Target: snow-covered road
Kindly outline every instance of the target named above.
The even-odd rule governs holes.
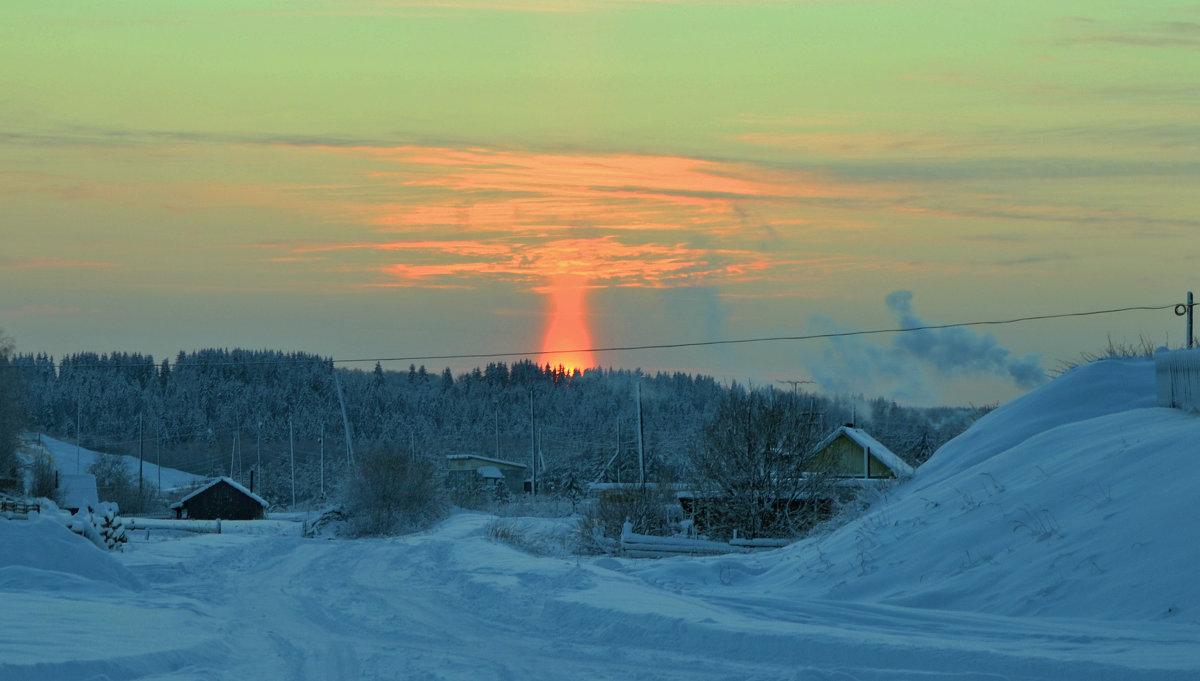
[[[636,574],[646,562],[532,556],[487,538],[488,516],[461,513],[427,534],[389,540],[329,541],[277,536],[209,535],[135,545],[121,560],[150,587],[200,604],[191,623],[211,637],[208,645],[194,648],[177,671],[147,678],[270,679],[881,679],[1188,679],[1199,663],[1190,628],[1002,617],[828,601],[795,601],[716,580],[710,588],[691,590],[650,583]],[[721,567],[721,558],[695,562],[697,573],[748,569],[745,557]]]

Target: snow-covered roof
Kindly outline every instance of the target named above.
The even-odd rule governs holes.
[[[503,473],[495,466],[481,466],[475,469],[475,472],[482,477],[489,479],[503,479]]]
[[[526,464],[494,458],[479,455],[469,454],[460,454],[458,455],[447,455],[447,460],[476,460],[489,463],[522,468],[527,468]]]
[[[80,474],[76,475],[61,475],[59,484],[62,507],[75,509],[94,508],[98,506],[98,494],[95,476],[91,474]]]
[[[818,444],[813,450],[814,455],[825,449],[840,437],[844,435],[863,448],[868,449],[871,455],[890,469],[896,477],[912,475],[915,471],[909,464],[865,431],[856,427],[846,425],[838,428]]]
[[[182,508],[187,501],[221,482],[225,482],[266,508],[270,505],[268,502],[231,478],[222,476],[214,479],[201,487],[193,491],[175,503],[171,505],[170,509],[175,509]]]

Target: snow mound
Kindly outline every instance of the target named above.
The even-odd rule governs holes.
[[[4,548],[0,553],[0,590],[22,590],[32,588],[45,591],[64,589],[75,590],[88,588],[138,590],[143,587],[135,576],[117,560],[85,538],[72,532],[59,521],[35,515],[29,520],[0,520],[0,543]]]
[[[965,432],[938,450],[919,470],[914,481],[915,489],[942,483],[947,478],[979,464],[988,458],[1010,449],[1033,436],[1059,426],[1132,409],[1156,407],[1156,390],[1153,359],[1103,360],[1076,367],[1040,388],[988,413]]]
[[[1200,584],[1188,568],[1200,561],[1200,524],[1180,521],[1196,515],[1194,481],[1200,479],[1200,417],[1155,406],[1153,362],[1109,360],[1082,366],[988,415],[938,451],[911,481],[897,486],[858,519],[824,536],[813,537],[773,554],[707,563],[708,574],[695,574],[697,565],[666,564],[637,570],[644,579],[677,585],[721,582],[754,592],[940,610],[968,611],[1005,616],[1031,616],[1200,623]],[[744,561],[745,570],[732,571],[730,560]]]

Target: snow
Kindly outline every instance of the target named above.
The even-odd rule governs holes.
[[[198,488],[171,505],[171,509],[178,509],[183,507],[185,503],[194,497],[206,491],[212,487],[222,482],[232,487],[253,500],[265,508],[270,505],[267,501],[236,481],[228,477],[222,476],[213,479],[206,484]]]
[[[97,508],[99,501],[96,480],[94,475],[88,474],[78,475],[59,475],[59,494],[64,508],[84,509]]]
[[[1200,417],[1155,406],[1154,368],[1149,361],[1108,361],[1082,366],[985,417],[850,523],[782,549],[751,554],[654,560],[570,555],[571,521],[456,514],[428,532],[398,538],[358,540],[303,539],[289,522],[223,524],[223,534],[134,533],[125,553],[105,553],[47,520],[0,520],[0,679],[443,679],[729,679],[950,680],[1194,679],[1200,676],[1200,589],[1191,569],[1200,559],[1192,482],[1200,478]]]
[[[41,443],[53,458],[60,471],[64,474],[85,474],[94,461],[98,453],[92,450],[52,438],[44,434],[39,436]],[[188,488],[206,478],[167,467],[161,467],[161,483],[164,491]],[[160,471],[156,464],[147,460],[142,463],[143,476],[147,480],[158,482]],[[125,455],[121,455],[130,474],[137,480],[139,464],[137,457]]]

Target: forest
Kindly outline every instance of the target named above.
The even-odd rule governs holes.
[[[25,427],[99,451],[140,456],[150,462],[203,475],[227,475],[248,485],[253,472],[255,491],[277,506],[322,504],[334,494],[356,451],[384,447],[438,464],[448,455],[470,453],[529,464],[537,460],[540,493],[601,482],[633,481],[637,476],[639,438],[649,481],[676,482],[689,480],[691,462],[722,398],[732,390],[786,396],[816,440],[840,424],[854,421],[915,466],[989,409],[985,407],[910,408],[880,398],[810,394],[792,385],[725,385],[708,376],[619,369],[566,370],[525,360],[493,363],[458,375],[411,365],[407,371],[339,367],[332,359],[302,352],[232,349],[207,349],[178,354],[173,362],[135,353],[77,353],[57,360],[44,354],[13,354],[8,361],[24,384],[20,397]]]

